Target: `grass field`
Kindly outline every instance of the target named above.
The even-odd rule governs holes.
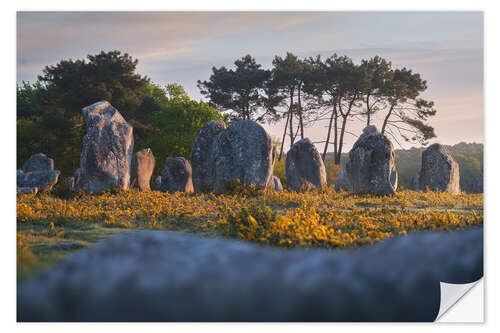
[[[222,195],[123,191],[110,191],[96,195],[81,192],[61,197],[47,194],[37,195],[22,195],[17,198],[17,262],[18,282],[35,276],[51,267],[68,255],[117,233],[148,229],[174,231],[203,234],[209,236],[221,235],[286,248],[299,246],[310,247],[342,248],[369,245],[395,235],[404,235],[410,232],[429,230],[456,230],[483,224],[483,194],[465,194],[453,195],[446,193],[401,191],[392,196],[383,197],[342,192],[338,193],[326,188],[320,191],[294,192],[265,192],[252,188],[233,188],[230,192]]]

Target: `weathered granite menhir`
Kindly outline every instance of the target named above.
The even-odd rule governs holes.
[[[113,188],[128,189],[130,182],[130,171],[132,155],[134,145],[133,132],[133,127],[127,123],[120,113],[108,101],[101,101],[84,108],[82,110],[86,125],[86,133],[83,139],[83,146],[80,161],[80,168],[75,172],[75,176],[70,181],[70,188],[75,189],[83,189],[92,192],[96,192]]]

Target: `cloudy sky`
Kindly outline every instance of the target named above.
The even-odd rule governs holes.
[[[56,63],[62,59],[82,59],[87,55],[116,49],[126,52],[139,59],[138,72],[149,77],[155,83],[162,85],[173,82],[182,84],[193,99],[202,98],[196,85],[197,79],[208,80],[212,66],[231,66],[234,60],[249,53],[266,68],[270,68],[273,55],[284,55],[289,51],[302,57],[318,55],[328,56],[334,53],[349,55],[355,62],[378,55],[392,61],[394,67],[408,67],[421,74],[428,83],[428,89],[423,96],[434,101],[438,113],[431,121],[438,137],[434,142],[453,144],[460,142],[483,142],[483,16],[480,12],[242,12],[57,12],[19,12],[17,16],[17,82],[34,81],[44,66]],[[324,123],[306,129],[306,135],[314,141],[324,140]],[[280,137],[284,124],[264,125],[276,137]],[[348,149],[356,138],[348,138]],[[352,130],[358,133],[361,129],[353,126]]]

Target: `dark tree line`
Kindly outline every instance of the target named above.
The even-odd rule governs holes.
[[[17,87],[17,164],[20,168],[30,155],[42,152],[55,160],[56,167],[65,176],[71,175],[79,166],[82,143],[82,138],[85,133],[85,125],[81,112],[82,108],[101,100],[108,100],[134,128],[135,151],[150,146],[157,159],[157,169],[163,168],[163,161],[166,156],[182,156],[189,159],[194,137],[202,126],[207,122],[214,119],[223,119],[222,114],[206,103],[191,100],[180,85],[172,84],[162,88],[153,84],[150,79],[137,73],[136,69],[138,61],[127,54],[119,51],[111,51],[88,56],[87,59],[71,60],[63,60],[52,66],[47,66],[34,84],[24,83]]]
[[[275,56],[271,69],[265,70],[249,54],[235,62],[235,69],[219,68],[213,67],[209,81],[197,81],[202,94],[209,100],[209,104],[222,110],[229,120],[252,119],[261,122],[273,122],[285,120],[285,125],[281,142],[280,154],[281,158],[285,141],[292,145],[298,137],[303,138],[306,127],[326,119],[328,123],[324,144],[323,160],[332,144],[335,163],[339,165],[346,135],[355,135],[350,130],[351,121],[363,122],[367,125],[376,124],[380,131],[390,137],[399,144],[402,140],[424,144],[435,135],[433,128],[426,121],[436,113],[432,102],[421,98],[420,94],[427,89],[427,83],[418,74],[407,68],[393,68],[391,62],[377,56],[356,64],[348,57],[335,55],[322,60],[320,56],[301,59],[288,52],[285,57]],[[375,124],[376,118],[381,119],[380,123]]]

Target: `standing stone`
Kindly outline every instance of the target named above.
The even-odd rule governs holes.
[[[322,159],[319,153],[308,137],[295,142],[286,156],[286,177],[288,186],[295,191],[300,190],[304,185],[308,188],[321,188],[327,185],[325,167]]]
[[[384,195],[388,195],[393,194],[397,187],[397,172],[395,166],[394,148],[391,142],[383,134],[379,133],[375,126],[367,126],[363,131],[362,135],[358,139],[349,153],[349,160],[345,166],[345,170],[353,191],[357,192]]]
[[[36,193],[38,192],[43,193],[51,190],[53,186],[57,183],[60,171],[54,169],[54,161],[43,153],[39,153],[31,156],[23,165],[23,170],[17,170],[17,183],[18,193]]]
[[[239,179],[242,185],[247,186],[251,184],[262,188],[266,188],[270,185],[274,164],[273,144],[270,136],[261,125],[251,120],[241,120],[234,123],[217,136],[214,146],[215,170],[215,191],[219,193],[222,192],[224,183],[235,179]]]
[[[155,191],[161,191],[161,175],[159,176],[157,176],[154,181],[153,184],[152,190]]]
[[[83,139],[83,147],[80,162],[80,174],[77,181],[75,176],[75,187],[93,192],[115,188],[128,189],[130,181],[130,167],[134,143],[133,134],[133,127],[127,123],[120,113],[108,101],[101,101],[82,109],[87,131]]]
[[[137,188],[141,191],[151,191],[150,182],[151,178],[155,165],[155,159],[153,154],[150,148],[147,148],[140,151],[133,155],[131,163],[131,173],[130,188]]]
[[[410,189],[414,191],[419,191],[420,189],[420,171],[417,171],[413,176],[411,179],[411,184]]]
[[[53,160],[42,153],[32,155],[24,164],[23,167],[23,172],[28,173],[26,172],[41,171],[54,170],[54,162]]]
[[[279,177],[273,175],[272,178],[271,185],[271,189],[273,189],[275,191],[282,191],[283,189],[283,187],[281,181]]]
[[[171,193],[178,192],[193,192],[192,173],[192,169],[190,164],[185,158],[181,157],[167,157],[165,163],[165,167],[161,175],[161,184],[160,188],[162,192],[167,192]]]
[[[420,174],[420,189],[422,190],[429,189],[435,191],[441,191],[455,194],[460,192],[460,188],[459,183],[460,179],[459,174],[459,166],[447,149],[443,146],[437,143],[428,147],[422,154],[422,164]]]
[[[193,176],[193,185],[196,192],[202,191],[213,188],[215,183],[215,170],[214,147],[214,143],[218,135],[226,129],[225,122],[213,120],[207,123],[199,132],[195,139],[192,149],[191,159]]]
[[[353,189],[352,185],[350,181],[345,167],[342,167],[340,171],[334,184],[335,186],[336,191],[342,190],[347,191],[352,191]]]

